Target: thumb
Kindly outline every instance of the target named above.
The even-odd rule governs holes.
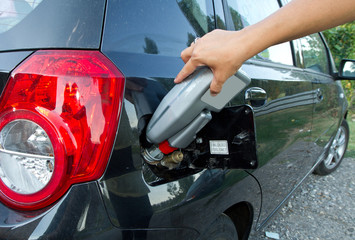
[[[214,75],[213,79],[210,85],[210,92],[212,96],[215,96],[221,92],[222,88],[224,82],[222,82],[217,78],[215,74]]]

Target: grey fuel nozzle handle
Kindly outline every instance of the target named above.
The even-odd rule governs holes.
[[[188,129],[188,125],[204,110],[217,112],[221,111],[226,104],[237,94],[247,86],[252,81],[244,72],[240,70],[234,75],[229,78],[224,84],[221,92],[216,96],[211,96],[209,88],[211,82],[213,78],[213,72],[207,67],[200,67],[182,82],[174,86],[163,99],[153,115],[147,127],[146,135],[149,142],[158,144],[170,138],[183,129]]]

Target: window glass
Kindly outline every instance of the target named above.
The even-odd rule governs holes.
[[[283,6],[290,2],[290,0],[281,0],[281,2],[282,6]]]
[[[224,12],[222,1],[214,1],[215,18],[216,26],[219,29],[227,29],[225,21],[225,17]]]
[[[206,33],[213,30],[214,28],[214,17],[212,12],[209,13],[208,10],[213,8],[211,7],[213,6],[208,6],[211,2],[207,0],[177,0],[177,2],[180,8],[199,36],[203,36]]]
[[[208,0],[178,0],[174,1],[170,0],[159,1],[155,0],[137,0],[133,1],[121,0],[108,1],[104,34],[103,39],[103,51],[110,51],[114,49],[119,52],[152,54],[179,57],[182,50],[189,46],[193,42],[196,37],[200,37],[215,28],[214,22],[212,1]]]
[[[228,0],[228,5],[231,16],[236,30],[240,30],[244,27],[254,24],[265,18],[280,8],[276,0],[259,1],[260,0]],[[253,57],[255,59],[266,60],[274,62],[281,63],[289,65],[293,65],[292,53],[291,50],[290,43],[286,42],[278,45],[273,46],[267,49]],[[264,36],[260,36],[261,39]]]
[[[268,0],[264,1],[256,0],[228,0],[228,2],[229,8],[231,12],[236,12],[241,18],[244,27],[254,24],[258,22],[268,16],[280,8],[276,0]]]
[[[321,38],[320,38],[319,34],[313,34],[300,39],[302,50],[304,65],[305,69],[310,69],[315,71],[325,73],[329,73],[328,60],[326,50],[323,43]]]
[[[25,0],[21,1],[15,0],[1,0],[0,7],[0,33],[4,32],[10,29],[17,24],[26,16],[37,7],[42,0]]]
[[[98,49],[100,45],[106,0],[81,0],[79,1],[67,0],[0,0],[0,51],[19,50],[29,49],[60,48]]]
[[[295,57],[295,66],[299,67],[300,68],[304,68],[303,62],[302,49],[300,41],[297,39],[292,41]]]

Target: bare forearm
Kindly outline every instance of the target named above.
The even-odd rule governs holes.
[[[231,31],[215,30],[207,34],[189,47],[182,51],[181,56],[185,65],[175,79],[175,83],[179,83],[195,70],[197,66],[206,65],[210,67],[214,75],[210,88],[212,94],[216,94],[220,92],[225,81],[241,67],[242,63],[270,46],[321,31],[348,22],[355,20],[355,0],[294,0],[270,16],[256,24],[247,27],[239,31]]]
[[[267,48],[273,45],[308,35],[312,33],[319,32],[336,26],[341,24],[355,20],[355,0],[340,0],[336,1],[332,0],[294,0],[264,20],[256,24],[242,30],[247,34],[253,34],[255,37],[251,37],[254,46],[258,46],[250,53],[250,57]]]

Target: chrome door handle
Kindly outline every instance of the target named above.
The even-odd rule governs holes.
[[[261,88],[257,87],[253,87],[248,89],[247,89],[245,93],[245,103],[248,104],[253,107],[260,107],[266,104],[267,102],[267,94],[265,90]]]

